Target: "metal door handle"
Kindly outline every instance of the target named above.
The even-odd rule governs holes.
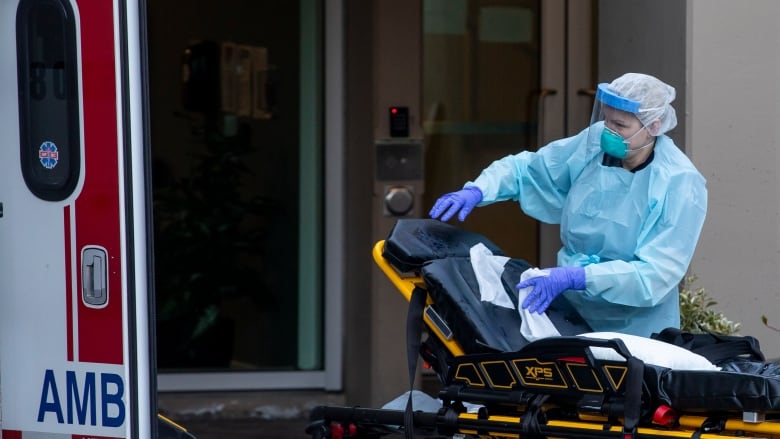
[[[557,94],[557,90],[549,88],[542,88],[539,93],[537,113],[537,130],[536,147],[537,149],[542,146],[544,127],[544,104],[547,96],[552,96]]]
[[[107,257],[105,249],[94,247],[85,247],[82,252],[82,297],[84,302],[89,305],[96,306],[104,306],[107,302]]]

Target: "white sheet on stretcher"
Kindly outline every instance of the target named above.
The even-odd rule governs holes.
[[[510,258],[503,256],[495,256],[483,243],[479,243],[470,248],[470,256],[472,267],[478,283],[481,300],[506,308],[514,310],[515,306],[503,286],[501,279],[505,264]],[[518,306],[518,311],[522,321],[520,329],[522,335],[530,341],[553,336],[561,336],[546,314],[533,313]],[[548,271],[535,268],[531,268],[522,273],[518,282],[534,277],[550,275]],[[518,296],[518,304],[522,303],[533,287],[519,289]]]

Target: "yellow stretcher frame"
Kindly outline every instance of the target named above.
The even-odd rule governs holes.
[[[444,407],[438,414],[416,411],[410,414],[403,411],[354,407],[338,407],[320,406],[312,409],[312,421],[305,431],[314,439],[331,439],[343,436],[344,426],[352,426],[376,433],[375,437],[402,432],[394,427],[405,425],[407,416],[412,415],[414,428],[440,436],[457,434],[484,439],[522,438],[526,435],[521,414],[523,407],[517,405],[517,414],[499,414],[456,412],[452,407]],[[572,419],[556,419],[552,413],[557,407],[545,404],[540,410],[549,418],[537,426],[537,435],[550,438],[583,439],[624,439],[628,436],[638,439],[684,438],[713,439],[759,437],[769,439],[780,439],[780,420],[776,419],[754,422],[730,418],[726,415],[709,414],[679,415],[674,426],[641,425],[629,435],[623,432],[623,419],[609,419],[603,416],[579,413]],[[385,241],[381,240],[374,245],[372,254],[377,265],[408,302],[417,288],[427,290],[426,284],[419,273],[399,273],[383,256]],[[457,342],[445,336],[424,312],[423,317],[427,327],[454,356],[462,356],[466,353]],[[434,304],[429,295],[426,299],[426,309]],[[710,427],[714,422],[718,424],[716,429]],[[533,414],[522,413],[526,416],[537,416]]]
[[[413,412],[415,428],[423,432],[429,432],[435,437],[458,434],[483,439],[526,438],[522,431],[523,417],[508,415],[484,415],[477,413],[458,413],[453,415],[451,407],[439,413]],[[742,439],[755,438],[776,439],[780,438],[780,422],[747,423],[735,420],[727,420],[721,431],[706,431],[705,424],[711,419],[704,416],[682,416],[679,426],[673,428],[661,426],[655,428],[647,426],[639,426],[631,436],[636,439],[688,438],[707,439]],[[330,438],[330,426],[335,423],[345,427],[351,424],[357,424],[364,428],[381,432],[376,437],[393,433],[384,427],[391,425],[403,425],[405,413],[401,410],[374,409],[358,407],[331,407],[321,406],[314,409],[316,422],[311,424],[307,430],[315,438]],[[584,438],[627,439],[620,419],[613,420],[597,417],[589,417],[579,420],[551,419],[539,426],[539,436],[550,438],[580,439]]]
[[[425,283],[420,274],[416,274],[405,277],[394,268],[382,255],[385,241],[380,239],[373,247],[373,257],[376,263],[379,267],[407,301],[411,301],[412,293],[415,288],[427,289]],[[454,356],[461,356],[465,354],[464,350],[456,341],[448,339],[438,328],[425,311],[434,303],[429,295],[426,299],[426,306],[423,312],[423,318],[428,329],[437,336],[437,337]]]
[[[519,434],[499,431],[491,431],[491,425],[509,426],[521,424],[523,418],[510,416],[489,416],[481,419],[477,413],[462,413],[458,415],[459,421],[472,422],[480,425],[479,429],[458,428],[459,433],[485,438],[478,433],[487,431],[487,438],[518,438]],[[745,423],[741,421],[727,421],[724,432],[716,433],[701,433],[697,437],[701,439],[748,438],[746,433],[761,434],[765,438],[777,438],[780,433],[780,423],[772,422],[755,424]],[[681,418],[680,428],[672,429],[661,427],[657,428],[638,427],[635,436],[642,438],[691,438],[697,430],[701,429],[708,417],[691,416]],[[601,433],[614,435],[622,433],[622,425],[610,425],[605,418],[602,422],[573,421],[563,420],[549,420],[545,425],[546,429],[553,430],[558,430],[564,434],[568,431],[572,433],[580,432]],[[762,427],[761,424],[770,424]]]
[[[780,421],[774,420],[759,422],[746,422],[742,420],[726,418],[721,433],[700,433],[697,437],[703,439],[746,438],[748,434],[755,434],[759,437],[771,439],[780,439]],[[427,289],[425,282],[419,273],[400,273],[383,256],[385,240],[380,240],[375,243],[372,253],[375,263],[407,301],[410,301],[415,288]],[[659,438],[691,438],[697,430],[701,430],[710,417],[704,416],[691,416],[683,415],[678,418],[678,426],[674,428],[662,427],[655,428],[639,427],[636,433],[638,437]],[[478,429],[458,428],[458,432],[485,438],[518,438],[518,433],[491,432],[491,425],[519,424],[522,418],[507,416],[489,416],[485,418],[478,418],[478,414],[460,413],[457,419],[465,424],[476,422],[481,425]],[[621,431],[622,425],[604,427],[609,423],[605,420],[586,417],[578,421],[550,419],[545,426],[555,429],[595,433],[599,431],[609,436]],[[448,339],[424,311],[423,317],[427,327],[454,356],[463,356],[465,352],[456,340]],[[426,309],[434,303],[431,297],[426,297]],[[564,433],[564,437],[576,437],[576,434],[569,436]],[[489,435],[483,435],[487,431]]]

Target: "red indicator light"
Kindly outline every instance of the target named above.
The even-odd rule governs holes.
[[[558,359],[558,361],[563,362],[578,363],[583,364],[587,363],[584,357],[563,357]]]
[[[409,118],[408,107],[400,106],[388,106],[389,126],[389,133],[390,137],[409,137]]]

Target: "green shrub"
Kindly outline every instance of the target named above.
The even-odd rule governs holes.
[[[768,319],[765,315],[762,315],[761,318],[762,323],[768,328],[774,331],[779,332],[780,332],[780,328],[778,328],[774,326],[769,324]]]
[[[711,332],[726,335],[732,335],[738,333],[740,325],[726,318],[723,314],[712,309],[712,307],[718,303],[709,296],[703,287],[694,288],[694,284],[697,278],[693,275],[685,278],[680,285],[680,299],[681,329],[685,331],[697,333],[706,332]]]

